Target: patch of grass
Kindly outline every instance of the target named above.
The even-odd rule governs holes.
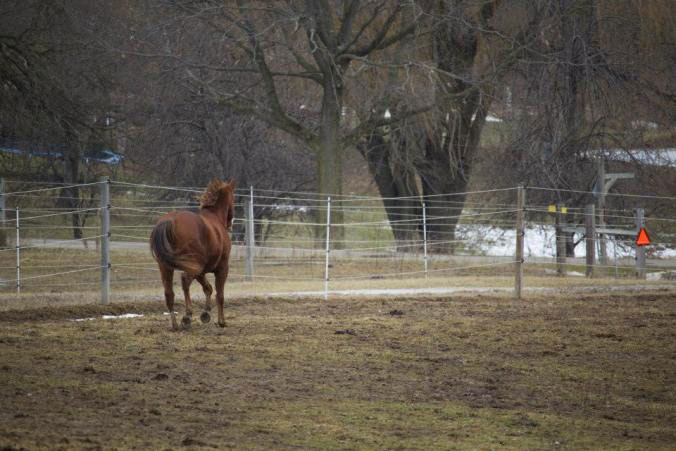
[[[490,259],[462,256],[457,257],[437,256],[431,257],[428,262],[429,278],[425,277],[423,260],[418,258],[387,255],[365,257],[347,255],[330,258],[330,290],[380,288],[458,287],[505,287],[513,284],[513,264],[507,259]],[[73,293],[98,291],[100,284],[100,258],[97,249],[32,248],[23,250],[21,256],[21,292],[28,296],[35,293],[47,294],[43,299],[55,299]],[[279,292],[323,290],[324,272],[324,257],[305,257],[297,255],[261,257],[255,260],[255,281],[245,282],[244,260],[237,252],[231,260],[231,267],[227,291],[233,295]],[[111,281],[113,295],[128,300],[139,292],[156,292],[162,288],[157,267],[147,249],[114,249],[111,253],[112,270]],[[540,264],[525,264],[526,287],[556,287],[606,285],[650,285],[652,282],[640,281],[629,277],[611,278],[614,274],[599,275],[593,280],[577,277],[562,278],[547,276],[543,269],[554,265]],[[14,252],[0,251],[0,299],[15,297],[16,262]],[[568,266],[569,271],[584,271],[584,267]],[[175,277],[175,290],[179,289],[179,277]],[[194,293],[202,293],[196,283]]]

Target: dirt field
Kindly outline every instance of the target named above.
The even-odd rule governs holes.
[[[0,312],[0,449],[165,449],[169,448],[348,449],[364,448],[437,449],[672,449],[676,446],[676,292],[667,290],[620,294],[531,297],[519,302],[505,297],[480,296],[443,298],[331,299],[236,299],[226,309],[227,328],[196,322],[190,331],[172,332],[161,302],[127,304],[47,307]],[[102,320],[101,313],[143,312],[140,318]],[[77,322],[72,319],[86,317],[99,319]]]

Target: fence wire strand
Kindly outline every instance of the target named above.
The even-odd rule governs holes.
[[[344,274],[344,270],[334,269],[328,279],[332,281],[409,277],[504,266],[516,263],[512,255],[486,255],[486,257],[507,258],[505,261],[440,268],[414,269],[424,260],[440,264],[436,252],[452,248],[468,249],[470,254],[495,240],[507,240],[506,252],[513,252],[518,210],[515,203],[482,203],[481,196],[466,198],[467,196],[514,191],[517,187],[398,198],[351,195],[332,196],[331,211],[342,210],[345,222],[330,225],[344,229],[344,236],[331,240],[331,264],[340,268],[342,261],[354,261],[377,270],[349,269],[356,274]],[[254,209],[260,216],[251,220],[261,239],[254,246],[254,264],[266,270],[252,275],[254,280],[271,280],[321,282],[326,278],[318,269],[326,252],[320,231],[327,225],[315,220],[328,209],[325,194],[257,189],[254,193]],[[165,186],[113,181],[109,184],[120,197],[134,189],[134,198],[117,197],[108,208],[112,222],[108,236],[115,243],[125,239],[140,245],[116,250],[146,250],[149,234],[157,217],[175,209],[197,210],[199,206],[193,195],[203,193],[203,188]],[[43,240],[43,244],[21,245],[0,249],[0,255],[32,249],[42,249],[104,239],[103,234],[74,239],[53,240],[34,236],[48,230],[58,231],[72,229],[70,225],[48,224],[52,218],[80,215],[101,211],[102,207],[70,208],[30,206],[19,210],[27,217],[20,217],[21,229],[27,232],[20,239]],[[70,284],[39,284],[42,279],[102,269],[101,265],[64,262],[55,266],[44,260],[36,264],[21,264],[24,271],[48,270],[70,268],[65,271],[0,280],[4,286],[19,281],[22,288],[34,289],[63,286],[94,286],[98,283],[77,281]],[[565,236],[556,236],[550,204],[531,204],[524,207],[525,212],[533,213],[538,222],[526,220],[524,227],[527,235],[537,227],[543,244],[543,254]],[[103,182],[93,182],[2,193],[5,199],[15,198],[17,203],[30,203],[42,198],[50,202],[82,200],[71,196],[51,195],[54,191],[97,186]],[[148,265],[136,258],[137,263],[112,262],[110,284],[115,285],[136,283],[137,279],[129,280],[129,273],[135,271],[159,272],[148,255]],[[594,264],[600,270],[611,269],[636,270],[635,266],[617,264],[636,248],[633,239],[619,239],[597,231],[597,243],[611,243],[622,251],[613,264]],[[624,208],[604,208],[604,217],[611,222],[606,228],[635,229],[633,210]],[[668,234],[656,234],[647,252],[674,247],[676,234],[671,242]],[[650,216],[643,219],[647,224],[659,223],[667,231],[676,218]],[[608,196],[676,201],[676,197],[608,193]],[[236,234],[234,262],[239,266],[244,261],[242,236]],[[250,197],[250,189],[238,189],[236,206],[238,213]],[[670,269],[671,265],[653,259],[645,269],[652,271]],[[0,229],[10,236],[17,218],[4,218]],[[588,215],[582,207],[568,206],[569,213],[579,220]],[[557,191],[594,194],[589,191],[528,187],[527,190]],[[427,240],[420,239],[423,226],[422,208],[426,209]],[[275,267],[306,266],[280,275]],[[248,275],[235,271],[230,273],[230,280],[245,280]],[[391,200],[407,201],[410,205],[384,205]],[[246,222],[246,218],[236,217],[234,223],[237,228]],[[99,225],[77,227],[82,231],[100,229]],[[10,271],[18,267],[4,264],[0,269]],[[585,266],[579,263],[565,262],[564,266]],[[562,264],[554,262],[537,262],[543,265]],[[532,265],[531,257],[525,257],[525,263]],[[584,232],[576,231],[572,235],[584,236]],[[433,253],[424,256],[424,248]],[[460,212],[451,216],[443,213]],[[14,210],[5,209],[10,216]],[[576,226],[569,222],[564,227]],[[135,196],[164,198],[141,198]]]

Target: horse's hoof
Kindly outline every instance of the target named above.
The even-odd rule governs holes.
[[[222,328],[225,328],[226,325],[225,322],[218,322],[218,326]]]
[[[202,323],[209,323],[210,321],[210,314],[206,311],[205,311],[201,314],[200,319]]]
[[[191,325],[192,320],[191,317],[187,316],[184,316],[182,319],[182,325],[184,329],[189,329]]]

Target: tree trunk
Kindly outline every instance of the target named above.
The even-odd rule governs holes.
[[[317,246],[321,247],[326,236],[327,209],[326,204],[327,198],[331,195],[331,224],[340,224],[341,226],[331,226],[330,236],[333,248],[341,248],[344,244],[345,230],[342,226],[344,217],[342,209],[342,182],[343,150],[340,140],[341,100],[342,90],[337,87],[340,83],[330,80],[325,82],[322,104],[320,130],[318,141],[316,147],[320,201],[317,216],[319,224],[316,228]]]
[[[438,252],[446,252],[453,253],[457,247],[455,232],[466,198],[466,193],[474,158],[479,148],[479,138],[491,100],[489,89],[484,94],[474,91],[465,95],[457,110],[441,110],[442,114],[438,116],[440,134],[432,133],[428,135],[424,151],[426,164],[418,169],[422,181],[423,195],[432,197],[428,203],[428,239],[440,242],[432,248]]]
[[[80,149],[79,145],[75,139],[71,139],[69,143],[64,155],[64,183],[71,185],[75,185],[79,183]],[[64,203],[70,210],[75,211],[79,209],[80,205],[79,199],[80,197],[80,191],[78,187],[73,186],[64,188],[61,195],[64,199]],[[82,219],[79,212],[75,212],[71,214],[71,222],[74,240],[83,238],[82,225]]]
[[[420,240],[420,223],[411,219],[420,218],[422,214],[418,190],[414,178],[410,172],[403,174],[395,174],[390,159],[390,150],[389,145],[378,131],[374,131],[366,144],[359,147],[360,152],[367,162],[369,171],[375,182],[382,198],[386,213],[392,227],[393,235],[397,243],[399,251],[410,252],[416,248],[410,245]]]
[[[435,149],[428,153],[428,166],[420,171],[421,176],[423,193],[426,197],[431,196],[427,201],[427,213],[428,241],[437,243],[430,248],[433,252],[446,253],[452,253],[457,249],[456,236],[456,227],[463,209],[466,196],[467,179],[470,167],[468,162],[461,163],[465,168],[462,174],[449,171],[450,163],[447,153]],[[434,146],[430,142],[427,147]]]

